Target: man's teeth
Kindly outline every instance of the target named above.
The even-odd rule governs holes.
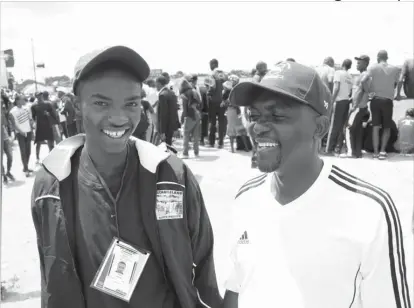
[[[125,134],[126,130],[119,131],[115,131],[103,130],[104,133],[108,136],[112,138],[120,138]]]
[[[261,142],[260,143],[259,141],[258,145],[260,148],[264,148],[275,147],[279,145],[278,143]]]

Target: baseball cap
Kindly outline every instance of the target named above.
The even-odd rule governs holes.
[[[285,97],[291,98],[300,103],[306,104],[321,115],[326,115],[328,111],[330,99],[330,95],[327,88],[320,78],[315,69],[305,66],[295,62],[289,62],[285,61],[279,63],[268,71],[268,72],[262,79],[260,83],[252,81],[242,82],[235,86],[230,94],[230,100],[232,104],[243,106],[250,106],[256,98],[257,89],[266,90]]]
[[[125,46],[115,46],[93,51],[81,57],[75,66],[74,75],[75,75],[73,83],[73,92],[76,93],[76,89],[78,82],[94,68],[106,62],[111,61],[119,62],[127,65],[139,80],[143,81],[147,79],[150,73],[150,69],[146,61],[135,51]]]
[[[360,60],[368,62],[370,61],[370,57],[366,55],[362,55],[358,57],[353,58],[356,60]]]

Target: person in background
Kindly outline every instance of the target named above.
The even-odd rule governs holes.
[[[57,145],[62,140],[62,136],[60,127],[59,106],[57,102],[58,101],[51,101],[50,98],[49,92],[45,91],[44,91],[42,95],[43,95],[43,101],[47,104],[51,105],[54,115],[54,117],[50,117],[49,119],[51,123],[52,127],[53,134],[53,138]]]
[[[261,61],[259,61],[256,65],[256,69],[253,77],[253,81],[258,82],[260,82],[263,77],[267,72],[267,65],[265,62]]]
[[[211,71],[211,75],[206,79],[208,84],[208,90],[207,95],[208,99],[209,123],[209,146],[214,148],[216,140],[217,124],[218,121],[218,148],[221,149],[224,147],[224,139],[226,132],[226,126],[227,126],[225,114],[225,107],[222,106],[222,100],[223,84],[227,78],[224,72],[219,69],[219,63],[217,59],[212,59],[209,63]]]
[[[74,105],[74,97],[73,95],[69,93],[70,94],[65,94],[62,99],[63,106],[63,110],[61,112],[66,118],[67,135],[69,137],[73,136],[77,134],[76,121],[76,111]]]
[[[148,79],[146,82],[146,87],[145,85],[144,89],[146,93],[146,99],[151,105],[154,108],[157,101],[158,101],[158,97],[155,80],[153,79]]]
[[[362,151],[364,136],[364,123],[366,123],[369,118],[370,114],[368,110],[370,80],[362,85],[361,81],[367,74],[367,67],[369,66],[370,58],[366,55],[362,55],[354,58],[357,62],[357,69],[360,73],[360,74],[355,81],[352,92],[352,109],[351,107],[349,126],[347,129],[347,133],[349,133],[348,152],[349,154],[340,157],[362,158]]]
[[[146,93],[142,88],[141,95],[141,116],[140,121],[137,126],[137,127],[132,135],[137,138],[145,141],[152,142],[153,134],[154,133],[153,128],[152,116],[154,113],[154,111],[151,105],[146,99]]]
[[[1,138],[2,148],[1,153],[2,175],[4,183],[8,183],[8,180],[15,181],[15,177],[11,173],[12,164],[13,164],[12,139],[8,132],[7,124],[8,122],[5,112],[6,110],[6,106],[2,98],[2,110],[1,117],[2,115],[1,124]],[[4,169],[3,162],[3,152],[6,156],[7,160],[7,169]]]
[[[56,113],[53,109],[52,104],[44,102],[44,97],[41,92],[37,97],[38,102],[31,107],[33,120],[36,124],[35,134],[35,138],[34,142],[36,145],[36,154],[37,164],[40,164],[40,148],[43,142],[46,141],[50,152],[54,147],[54,138],[53,125],[59,122]]]
[[[229,98],[231,90],[239,83],[239,77],[235,75],[230,75],[228,80],[223,84],[224,88],[223,93],[223,101],[227,109],[226,113],[227,121],[227,134],[230,139],[231,152],[234,153],[234,143],[239,135],[244,145],[243,147],[247,152],[249,147],[247,141],[247,132],[242,122],[241,115],[241,110],[239,106],[230,103]]]
[[[58,91],[58,96],[54,103],[55,105],[56,103],[56,108],[58,115],[60,123],[59,124],[60,127],[59,128],[65,138],[67,138],[69,137],[67,125],[67,118],[65,114],[64,112],[63,114],[64,106],[63,99],[65,95],[65,93],[61,91]]]
[[[156,86],[158,91],[157,116],[157,130],[160,135],[161,140],[165,142],[167,145],[172,146],[172,141],[174,133],[180,127],[179,125],[177,109],[177,99],[175,95],[168,87],[168,80],[163,76],[159,76],[156,80]]]
[[[404,92],[407,98],[409,98],[413,99],[414,97],[414,60],[412,57],[411,59],[407,59],[403,64],[401,73],[397,88],[397,93],[395,99],[396,100],[400,100],[401,98],[401,90],[403,86],[404,88]]]
[[[10,118],[14,127],[19,146],[22,164],[23,164],[23,171],[28,178],[33,171],[28,165],[29,164],[31,152],[31,144],[33,136],[32,129],[33,131],[33,125],[30,111],[25,106],[25,98],[21,95],[17,95],[15,99],[15,106],[10,111]]]
[[[209,110],[207,94],[207,86],[203,84],[199,87],[200,91],[202,104],[201,115],[201,125],[200,140],[200,144],[201,146],[205,146],[205,140],[208,136],[209,115],[208,109]]]
[[[411,108],[406,111],[405,117],[399,120],[398,125],[398,139],[395,145],[395,149],[403,154],[414,154],[414,108]]]
[[[335,72],[334,79],[334,85],[332,97],[333,114],[332,118],[333,120],[330,126],[330,130],[328,134],[328,142],[326,148],[326,154],[334,154],[340,155],[343,147],[345,125],[348,117],[351,102],[350,100],[353,83],[353,79],[349,71],[352,65],[352,61],[349,59],[345,59],[342,65],[342,69]]]
[[[334,69],[335,64],[334,59],[331,57],[325,57],[324,61],[322,66],[316,68],[317,71],[324,84],[327,86],[331,93],[333,92],[333,87],[335,71],[335,67]]]
[[[368,68],[368,74],[363,78],[362,82],[363,84],[368,82],[368,77],[371,78],[370,92],[374,93],[370,106],[372,117],[373,133],[372,133],[374,152],[373,157],[384,161],[387,157],[387,153],[386,149],[390,136],[390,129],[392,124],[393,108],[393,102],[395,90],[400,77],[398,68],[388,64],[388,53],[384,50],[378,51],[377,60],[379,62],[374,64]],[[380,129],[384,130],[382,134],[380,134]]]
[[[193,141],[193,148],[195,157],[199,157],[199,142],[200,138],[201,118],[201,98],[194,87],[192,83],[194,76],[185,76],[181,82],[179,90],[180,92],[180,97],[182,101],[182,118],[184,138],[183,143],[183,150],[182,159],[189,159],[189,144],[191,138]]]
[[[172,84],[171,83],[171,79],[170,75],[166,72],[161,73],[161,75],[166,79],[167,83],[167,87],[169,90],[174,92],[174,88]]]

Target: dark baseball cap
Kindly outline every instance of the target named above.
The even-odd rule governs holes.
[[[252,81],[242,82],[235,86],[230,94],[230,99],[231,103],[240,106],[250,106],[256,98],[257,89],[263,89],[285,97],[291,98],[300,103],[306,104],[321,115],[325,115],[328,113],[329,103],[331,99],[328,90],[317,73],[315,69],[305,66],[295,62],[289,62],[285,61],[279,63],[271,69],[268,72],[262,79],[260,83]]]
[[[118,62],[127,65],[137,78],[142,82],[146,80],[150,73],[150,69],[146,61],[135,51],[125,46],[113,46],[88,53],[80,58],[75,66],[74,74],[75,74],[73,85],[73,92],[76,93],[76,89],[79,80],[80,80],[90,72],[94,68],[109,61]]]
[[[370,57],[366,55],[362,55],[358,57],[353,58],[356,60],[359,60],[368,62],[370,61]]]

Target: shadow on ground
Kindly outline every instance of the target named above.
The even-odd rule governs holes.
[[[19,187],[25,184],[26,183],[25,181],[17,180],[15,181],[10,181],[6,184],[3,185],[7,188],[12,188]]]
[[[2,302],[5,303],[18,302],[23,301],[34,298],[38,298],[41,296],[41,292],[39,291],[34,291],[26,293],[21,293],[13,291],[6,291],[4,295],[4,299],[2,299]]]

